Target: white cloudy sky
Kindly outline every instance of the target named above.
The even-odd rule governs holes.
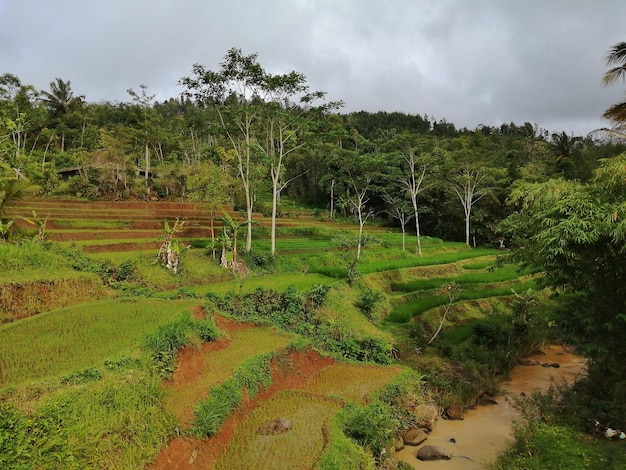
[[[273,74],[295,70],[305,74],[312,89],[327,91],[329,99],[345,101],[343,111],[399,111],[449,120],[459,127],[530,122],[551,131],[564,131],[581,135],[608,124],[600,118],[604,109],[623,98],[626,84],[603,89],[601,82],[606,51],[617,42],[626,41],[626,1],[620,0],[0,0],[0,74],[11,73],[39,89],[49,89],[49,83],[56,77],[71,81],[72,89],[90,101],[130,101],[126,90],[144,84],[160,99],[179,95],[178,79],[190,75],[194,62],[216,70],[227,49],[238,46],[246,54],[257,52],[260,63]]]

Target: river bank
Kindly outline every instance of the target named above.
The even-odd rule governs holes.
[[[513,443],[512,423],[520,415],[512,405],[511,398],[522,393],[530,393],[537,389],[546,390],[553,381],[557,383],[563,382],[572,383],[584,373],[586,360],[566,350],[563,346],[553,345],[542,348],[543,354],[532,355],[527,358],[541,364],[559,364],[558,368],[550,367],[518,365],[511,371],[511,379],[501,384],[502,395],[495,397],[497,404],[480,406],[468,411],[461,421],[439,420],[423,445],[433,445],[441,448],[453,456],[450,460],[424,462],[415,458],[419,447],[407,446],[395,454],[396,459],[406,462],[416,469],[457,470],[476,470],[483,469]]]

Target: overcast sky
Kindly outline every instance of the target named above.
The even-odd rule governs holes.
[[[0,0],[0,74],[13,73],[24,83],[46,90],[56,77],[71,81],[72,90],[90,101],[131,101],[126,90],[144,84],[159,100],[180,95],[179,78],[191,75],[194,62],[216,70],[228,49],[238,46],[245,54],[258,53],[258,60],[270,73],[302,72],[312,89],[326,91],[329,99],[345,101],[342,111],[400,111],[453,122],[458,128],[530,122],[548,130],[584,135],[592,129],[609,125],[601,117],[603,110],[624,98],[625,83],[603,89],[604,57],[610,47],[626,39],[626,1],[620,0]]]

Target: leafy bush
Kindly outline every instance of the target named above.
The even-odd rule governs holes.
[[[28,442],[29,430],[29,425],[26,418],[14,407],[8,404],[0,402],[0,467],[5,468],[28,468],[28,465],[32,463],[31,447]]]
[[[391,406],[380,401],[375,401],[367,405],[361,406],[351,404],[345,407],[340,414],[344,432],[358,443],[369,450],[375,455],[379,455],[382,450],[392,446],[396,430],[400,424],[397,418],[394,410]]]
[[[379,338],[366,336],[357,338],[347,327],[325,321],[315,315],[314,311],[326,298],[328,287],[317,286],[303,296],[299,294],[294,286],[289,286],[283,294],[271,290],[257,289],[252,292],[240,295],[228,294],[223,297],[212,296],[218,307],[234,316],[250,321],[262,324],[271,324],[283,329],[296,333],[311,339],[316,345],[343,358],[360,361],[368,361],[384,364],[390,363],[391,346]]]
[[[375,312],[377,305],[382,301],[384,296],[381,292],[370,289],[364,289],[359,295],[356,300],[355,305],[368,319],[374,321],[376,316]]]
[[[326,302],[330,286],[323,284],[318,284],[313,286],[305,295],[305,308],[311,309],[315,309],[319,308]]]
[[[271,268],[275,264],[275,260],[273,256],[269,252],[254,250],[244,253],[242,257],[245,261],[247,266],[259,268],[263,269],[267,269]]]

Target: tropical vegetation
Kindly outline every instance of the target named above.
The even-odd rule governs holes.
[[[453,123],[423,115],[381,112],[341,113],[341,102],[327,100],[324,91],[312,91],[302,73],[270,74],[254,55],[232,48],[215,71],[195,63],[179,97],[157,102],[144,83],[128,91],[130,102],[92,102],[72,89],[70,81],[55,77],[48,90],[36,90],[8,72],[0,77],[0,463],[7,468],[141,468],[154,462],[177,437],[209,441],[231,426],[237,427],[227,447],[208,460],[217,468],[232,468],[234,461],[254,462],[253,448],[266,449],[267,438],[252,435],[281,409],[293,415],[297,432],[281,436],[282,447],[311,442],[291,452],[294,461],[321,468],[402,468],[391,458],[395,438],[418,422],[409,409],[425,404],[471,407],[493,394],[518,360],[550,340],[570,343],[589,359],[587,375],[572,388],[554,389],[519,400],[524,419],[516,426],[516,443],[497,465],[503,468],[582,468],[575,458],[585,454],[584,465],[625,464],[618,446],[626,428],[625,372],[626,296],[626,156],[623,102],[605,112],[612,126],[583,137],[548,131],[530,123],[457,129]],[[609,50],[604,85],[612,85],[625,74],[626,42]],[[191,355],[200,373],[181,386],[177,368]],[[289,378],[304,357],[318,369],[294,385]],[[239,417],[257,397],[260,408]],[[322,431],[302,431],[302,422]]]

